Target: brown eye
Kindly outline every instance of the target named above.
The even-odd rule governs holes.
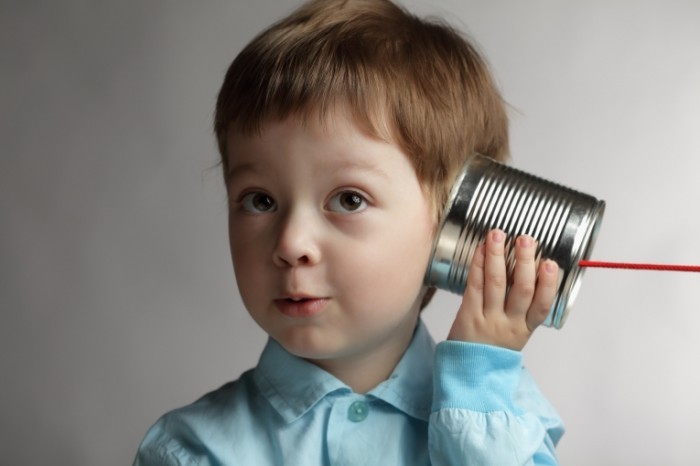
[[[258,192],[253,192],[245,195],[241,198],[241,204],[244,210],[253,213],[264,213],[276,210],[276,204],[273,198],[264,193]]]
[[[329,210],[340,213],[351,213],[363,210],[367,207],[366,199],[359,193],[352,191],[344,191],[333,196],[330,200],[328,206]]]

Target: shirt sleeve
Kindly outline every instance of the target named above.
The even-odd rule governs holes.
[[[432,464],[439,466],[456,465],[558,465],[555,448],[564,431],[561,420],[522,365],[522,356],[520,352],[487,345],[466,342],[446,341],[438,344],[435,357],[433,404],[429,427],[429,450]]]

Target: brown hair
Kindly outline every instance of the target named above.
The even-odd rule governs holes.
[[[312,0],[261,33],[242,50],[228,69],[216,103],[214,127],[225,174],[227,169],[226,137],[229,129],[248,135],[258,132],[268,118],[282,119],[293,114],[302,118],[323,114],[338,104],[346,106],[356,121],[370,135],[396,143],[411,160],[418,178],[439,207],[445,203],[453,180],[466,159],[475,151],[505,162],[508,152],[508,133],[505,107],[484,60],[470,43],[451,27],[435,20],[421,20],[387,0]]]
[[[239,54],[228,69],[216,103],[214,126],[225,176],[228,170],[226,139],[229,129],[244,135],[257,134],[269,118],[283,119],[291,115],[305,119],[323,116],[338,105],[344,106],[366,134],[397,144],[412,162],[418,178],[439,212],[446,201],[453,181],[466,159],[475,152],[503,161],[508,157],[508,126],[505,106],[484,60],[471,43],[450,26],[437,20],[423,20],[409,13],[388,0],[311,0],[255,37]]]

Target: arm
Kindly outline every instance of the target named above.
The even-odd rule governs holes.
[[[563,426],[557,414],[540,392],[531,377],[521,366],[521,356],[519,352],[487,345],[463,342],[446,341],[439,344],[436,353],[433,410],[430,418],[429,433],[429,446],[432,463],[439,466],[454,465],[557,465],[555,447],[563,432]]]
[[[436,353],[433,410],[430,420],[430,450],[432,462],[437,465],[475,464],[512,465],[557,464],[554,449],[564,430],[559,418],[522,367],[521,351],[536,327],[544,321],[554,298],[557,281],[556,264],[548,261],[540,265],[538,275],[535,263],[535,244],[530,238],[519,238],[516,247],[516,262],[511,289],[506,298],[506,276],[502,232],[489,232],[486,243],[477,250],[470,270],[467,290],[447,341],[439,344]]]

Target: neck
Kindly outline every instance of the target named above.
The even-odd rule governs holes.
[[[397,338],[393,339],[370,350],[351,355],[329,359],[310,361],[333,375],[351,388],[355,393],[367,393],[382,382],[388,379],[398,364],[410,343],[415,329],[415,324],[409,332],[405,332]]]

